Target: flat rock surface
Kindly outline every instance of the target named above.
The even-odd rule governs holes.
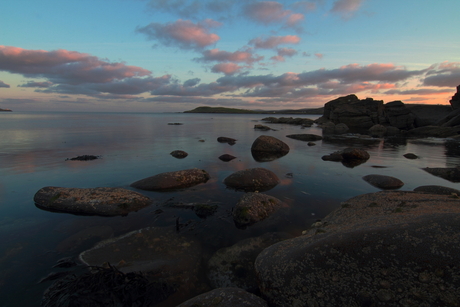
[[[378,188],[383,189],[397,189],[401,188],[404,184],[402,181],[397,178],[391,176],[379,175],[375,174],[371,174],[363,177],[364,180],[370,184]]]
[[[243,190],[249,192],[261,191],[265,191],[273,188],[279,183],[279,179],[276,174],[269,170],[264,168],[252,168],[235,172],[229,176],[224,179],[224,184],[228,187],[238,190]]]
[[[257,291],[258,287],[254,267],[254,261],[260,252],[267,247],[278,242],[289,238],[289,235],[284,233],[267,233],[261,236],[245,239],[231,246],[219,249],[211,258],[208,262],[207,276],[213,288],[226,287],[237,287],[252,292]]]
[[[171,172],[162,173],[149,177],[142,179],[131,184],[131,188],[132,187],[143,190],[154,191],[167,191],[181,189],[186,188],[207,182],[210,178],[209,174],[204,170],[195,168],[193,169],[183,170]]]
[[[323,221],[315,223],[313,229],[303,236],[281,242],[271,246],[263,251],[256,260],[255,267],[259,279],[261,292],[271,306],[455,306],[460,304],[460,244],[460,199],[445,196],[413,192],[383,191],[354,197],[342,204],[342,208],[336,210],[327,216]]]
[[[111,188],[107,187],[91,188],[75,188],[53,187],[43,187],[35,194],[34,199],[35,205],[43,210],[81,215],[94,215],[107,216],[126,215],[130,212],[139,210],[153,203],[148,197],[136,192],[121,188]]]
[[[230,287],[226,288],[219,288],[202,294],[178,305],[177,307],[233,307],[237,306],[246,307],[268,307],[267,303],[261,298],[242,289]]]
[[[428,185],[426,186],[421,186],[414,189],[414,191],[418,192],[422,192],[431,194],[446,195],[454,195],[454,194],[460,197],[460,190],[455,189],[447,187],[434,185]]]
[[[274,197],[264,194],[260,193],[245,193],[236,204],[232,214],[234,222],[238,226],[244,226],[253,224],[267,218],[282,206],[282,202],[278,199]]]

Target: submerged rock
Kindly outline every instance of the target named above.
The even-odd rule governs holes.
[[[287,135],[286,137],[298,140],[310,142],[313,141],[317,141],[322,140],[322,136],[317,135],[313,134],[293,134],[291,135]]]
[[[274,197],[267,195],[259,193],[245,193],[240,199],[237,203],[233,211],[233,220],[237,226],[245,226],[250,225],[265,219],[275,212],[278,209],[282,206],[282,202],[278,199]]]
[[[255,262],[255,268],[261,293],[270,306],[395,306],[403,305],[412,306],[457,306],[460,302],[460,200],[447,196],[413,192],[383,191],[358,196],[346,201],[341,207],[330,214],[306,235],[274,244],[260,253]]]
[[[269,190],[276,186],[279,182],[279,178],[271,171],[264,168],[252,168],[235,172],[229,176],[224,179],[224,183],[227,187],[232,188],[238,190],[243,190],[249,192],[260,191],[264,191]]]
[[[268,307],[267,303],[261,298],[255,295],[238,288],[221,288],[215,289],[188,300],[184,302],[176,307],[233,307],[237,306],[242,307]]]
[[[228,143],[230,145],[234,145],[236,141],[236,139],[225,137],[218,137],[217,140],[219,143]]]
[[[418,156],[412,153],[407,153],[403,155],[405,158],[410,159],[418,159]]]
[[[161,173],[154,176],[148,177],[135,182],[131,184],[131,188],[132,187],[143,190],[154,191],[168,191],[186,188],[194,186],[203,183],[207,182],[210,178],[209,174],[204,170],[195,168],[192,169],[170,172]]]
[[[237,287],[253,293],[258,291],[257,281],[254,269],[254,263],[256,258],[261,251],[269,246],[278,242],[289,238],[289,235],[284,233],[267,233],[261,236],[245,239],[229,247],[219,249],[211,258],[208,262],[207,269],[207,276],[213,288],[226,287]]]
[[[90,155],[82,155],[75,157],[66,159],[67,162],[67,160],[74,161],[88,161],[98,159],[102,156]]]
[[[398,189],[404,185],[404,183],[400,180],[399,179],[394,177],[381,175],[372,174],[370,175],[364,176],[363,179],[370,184],[378,188],[383,189]]]
[[[452,168],[423,168],[421,169],[435,176],[440,177],[449,181],[454,182],[460,182],[460,167],[456,167]]]
[[[422,192],[432,194],[458,196],[460,196],[460,190],[455,189],[447,187],[434,185],[428,185],[426,186],[420,186],[414,189],[414,191],[418,192]]]
[[[219,158],[221,161],[228,162],[236,158],[236,157],[233,156],[228,154],[224,154],[220,156],[219,157]]]
[[[107,216],[126,215],[130,212],[139,210],[153,203],[148,197],[136,192],[121,188],[111,188],[107,187],[91,188],[75,188],[53,187],[43,187],[35,194],[34,199],[35,204],[38,208],[49,211],[75,214],[80,215],[94,215]]]
[[[180,150],[177,150],[173,151],[169,154],[176,158],[181,159],[182,159],[188,156],[188,153],[184,151]]]

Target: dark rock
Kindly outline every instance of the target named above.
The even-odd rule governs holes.
[[[437,105],[415,104],[405,104],[406,108],[408,108],[415,116],[415,127],[419,127],[431,125],[436,125],[436,123],[447,116],[454,109],[448,105]]]
[[[326,161],[330,161],[339,162],[343,160],[343,158],[340,152],[333,152],[335,153],[330,153],[332,154],[322,156],[322,160]]]
[[[320,126],[322,129],[323,136],[325,135],[334,134],[335,130],[335,124],[333,122],[329,121],[327,122],[326,122]]]
[[[91,272],[79,275],[72,274],[59,280],[46,290],[43,296],[41,306],[55,307],[62,306],[79,306],[84,307],[107,306],[153,306],[162,301],[175,291],[173,287],[161,282],[150,282],[146,277],[139,273],[131,273],[125,274],[110,265],[108,268],[94,267]]]
[[[50,273],[46,276],[42,278],[38,281],[38,283],[42,283],[55,280],[62,278],[66,276],[71,273],[68,271],[61,271],[59,272],[52,272]]]
[[[271,171],[264,168],[252,168],[249,169],[238,171],[232,174],[224,179],[224,184],[228,187],[239,190],[243,190],[248,192],[261,191],[265,191],[271,189],[276,186],[279,182],[279,178]]]
[[[196,215],[201,218],[205,218],[210,216],[214,214],[217,210],[218,206],[217,205],[207,204],[196,204],[195,206],[194,204],[193,210],[194,210]]]
[[[251,225],[267,218],[282,206],[282,202],[278,199],[274,197],[267,195],[259,193],[245,193],[240,199],[237,203],[233,211],[233,220],[238,227]]]
[[[433,137],[444,138],[458,135],[460,131],[460,127],[450,127],[430,126],[426,126],[424,127],[420,127],[409,130],[404,132],[404,135],[408,137]]]
[[[308,142],[307,145],[310,146],[314,146],[317,144],[313,142]]]
[[[168,125],[183,125],[183,123],[168,123]]]
[[[346,133],[349,129],[347,125],[343,123],[338,123],[340,124],[335,125],[334,130],[334,134],[342,134]]]
[[[63,258],[59,259],[53,267],[54,268],[58,267],[59,268],[67,268],[76,266],[77,264],[74,259],[73,257],[65,257],[67,258]]]
[[[132,187],[143,190],[154,191],[167,191],[181,189],[191,187],[203,183],[207,182],[210,178],[209,174],[204,170],[195,168],[191,169],[171,172],[161,173],[154,176],[148,177],[135,182],[131,184],[131,188]]]
[[[55,248],[57,252],[62,253],[68,253],[76,250],[80,250],[84,247],[96,241],[99,241],[107,239],[113,236],[113,231],[112,227],[105,225],[98,225],[85,228],[71,235],[60,242]]]
[[[200,295],[184,302],[176,307],[233,307],[237,306],[246,307],[267,307],[267,303],[261,298],[255,295],[238,288],[218,288]]]
[[[334,211],[303,236],[274,244],[260,253],[255,262],[255,267],[261,293],[270,306],[343,306],[399,306],[403,303],[409,306],[454,306],[459,303],[460,291],[459,265],[460,257],[460,200],[446,196],[412,192],[383,191],[358,196],[346,201],[341,208]],[[454,292],[446,291],[451,288]]]
[[[380,124],[377,124],[373,126],[369,129],[369,132],[372,137],[381,137],[385,136],[387,129],[386,127]]]
[[[381,175],[372,174],[370,175],[364,176],[363,179],[370,184],[378,188],[383,189],[398,189],[404,185],[404,183],[400,180],[394,177]]]
[[[314,124],[314,120],[306,118],[296,118],[288,117],[290,118],[282,117],[278,118],[272,117],[266,117],[268,118],[264,118],[261,120],[271,123],[281,124],[300,125],[304,127],[310,127]]]
[[[259,124],[255,124],[257,125],[254,125],[254,129],[256,130],[267,131],[273,130],[273,129],[267,126]]]
[[[440,177],[449,181],[454,182],[460,182],[460,167],[456,167],[452,168],[423,168],[421,169],[435,176]]]
[[[317,135],[313,134],[294,134],[290,135],[287,135],[286,137],[298,140],[310,142],[308,141],[317,141],[322,140],[322,136]]]
[[[165,301],[165,306],[174,306],[178,303],[175,297],[194,296],[201,286],[201,280],[199,276],[200,264],[202,254],[199,242],[178,233],[170,227],[150,227],[134,231],[119,237],[100,242],[94,247],[81,253],[79,257],[84,264],[91,266],[101,266],[105,263],[113,264],[118,270],[127,275],[134,272],[140,272],[150,282],[156,283],[161,282],[167,289],[172,288],[176,291]]]
[[[387,128],[386,126],[386,131],[385,136],[396,136],[400,134],[401,133],[400,129],[399,129],[396,127],[388,126]]]
[[[94,215],[107,216],[126,215],[130,212],[139,210],[153,203],[148,197],[136,192],[120,188],[111,188],[105,187],[84,189],[80,188],[44,187],[37,192],[34,197],[35,204],[38,208],[49,211],[75,214],[78,215]]]
[[[367,161],[370,157],[369,153],[366,151],[362,149],[356,148],[347,148],[342,151],[341,150],[341,154],[345,161],[346,160],[362,160]]]
[[[230,145],[234,145],[236,141],[236,139],[225,137],[218,137],[217,140],[219,143],[228,143]]]
[[[449,102],[450,102],[451,105],[453,110],[459,109],[460,107],[460,85],[458,86],[457,87],[457,91]]]
[[[290,150],[288,145],[275,137],[263,135],[257,138],[253,143],[251,147],[251,152],[253,156],[256,161],[264,162],[273,160],[281,157],[287,154]]]
[[[385,112],[385,117],[388,123],[392,126],[397,128],[406,130],[414,128],[415,119],[415,115],[407,108],[403,102],[399,101],[395,101],[384,104],[384,108]]]
[[[176,158],[181,159],[182,159],[188,156],[188,153],[184,151],[180,150],[176,150],[172,152],[169,154]]]
[[[65,160],[68,161],[66,160],[74,161],[88,161],[98,159],[102,156],[88,155],[82,155],[73,158],[69,158]]]
[[[407,153],[403,155],[405,158],[410,159],[418,159],[418,156],[412,153]]]
[[[414,191],[418,192],[422,192],[431,194],[444,195],[455,195],[460,196],[460,190],[455,189],[447,187],[434,185],[429,185],[425,186],[420,186],[414,189]]]
[[[210,283],[213,288],[226,287],[237,287],[253,293],[258,291],[258,287],[254,269],[254,262],[259,253],[264,249],[278,242],[290,238],[286,233],[271,233],[266,233],[262,236],[250,238],[240,241],[232,246],[219,249],[211,258],[208,262],[207,276]]]
[[[220,156],[219,155],[219,159],[225,162],[228,162],[236,158],[236,157],[233,156],[228,154],[224,154]]]

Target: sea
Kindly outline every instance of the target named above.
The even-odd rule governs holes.
[[[78,255],[104,239],[115,237],[146,227],[168,227],[182,233],[190,233],[206,247],[209,254],[221,248],[230,246],[244,239],[275,231],[297,236],[354,196],[380,191],[362,179],[365,175],[378,174],[396,177],[404,182],[403,190],[410,191],[421,185],[439,185],[460,189],[459,183],[453,183],[425,172],[422,167],[452,167],[460,165],[460,150],[441,139],[356,139],[316,141],[314,147],[305,142],[287,138],[286,135],[305,133],[321,135],[323,131],[315,125],[309,128],[284,124],[269,124],[262,121],[267,114],[130,113],[0,112],[0,306],[40,306],[44,291],[55,281],[42,281],[48,274],[68,270],[52,267],[62,258],[78,259]],[[137,191],[152,198],[153,204],[139,211],[116,217],[83,216],[45,211],[35,206],[33,199],[38,190],[47,186],[86,188],[103,187],[120,187],[134,190],[129,185],[138,180],[161,173],[181,170],[199,168],[207,171],[211,177],[208,182],[184,190],[171,192],[155,192]],[[237,171],[257,167],[269,169],[279,177],[280,183],[272,189],[264,192],[283,201],[285,206],[266,220],[244,228],[236,226],[232,218],[232,209],[245,192],[228,189],[223,183],[226,177]],[[259,162],[252,156],[250,148],[255,139],[262,135],[269,135],[284,141],[291,148],[287,155],[269,162]],[[370,159],[357,167],[348,167],[339,162],[323,161],[320,157],[353,146],[369,151]],[[217,204],[217,212],[203,219],[185,206],[175,206],[170,204],[190,204],[194,203]],[[101,157],[91,161],[73,161],[68,159],[81,155],[96,155]],[[177,159],[169,154],[175,150],[183,150],[189,154],[185,159]],[[217,142],[217,137],[228,137],[236,139],[235,145]],[[236,159],[225,163],[218,158],[223,154],[234,155]],[[254,130],[256,123],[272,127],[271,131]],[[415,153],[420,159],[411,160],[404,157],[405,153]],[[316,119],[319,115],[292,115],[298,117]]]

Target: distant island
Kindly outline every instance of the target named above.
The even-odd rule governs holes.
[[[12,112],[12,110],[10,109],[4,109],[0,108],[0,112]]]
[[[323,107],[319,108],[303,109],[293,110],[289,109],[285,110],[252,110],[232,108],[220,107],[201,106],[191,110],[183,112],[186,113],[219,113],[242,114],[311,114],[322,115],[324,109]]]

